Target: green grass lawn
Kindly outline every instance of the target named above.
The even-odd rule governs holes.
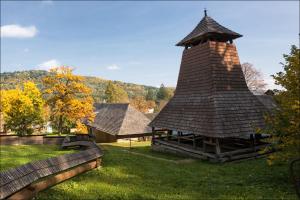
[[[264,159],[260,159],[234,163],[215,164],[203,161],[195,160],[192,162],[181,162],[184,158],[150,151],[149,142],[142,142],[140,143],[133,143],[134,147],[129,151],[129,144],[101,144],[105,154],[103,158],[102,168],[92,170],[55,186],[38,194],[37,199],[168,199],[172,200],[179,199],[279,199],[297,199],[295,192],[288,178],[288,165],[284,165],[268,166]]]
[[[52,157],[56,157],[54,156],[75,152],[72,150],[60,150],[59,146],[55,145],[16,145],[18,146],[12,145],[1,145],[0,148],[0,171],[5,170],[9,168],[18,166],[36,160],[40,160]]]

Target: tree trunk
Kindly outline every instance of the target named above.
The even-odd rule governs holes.
[[[61,136],[62,132],[62,125],[63,121],[62,116],[61,114],[59,118],[59,123],[58,128],[59,136]]]

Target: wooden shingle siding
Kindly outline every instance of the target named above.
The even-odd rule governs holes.
[[[235,45],[222,42],[209,41],[184,50],[176,90],[174,96],[150,124],[150,126],[165,129],[188,132],[209,137],[218,137],[220,138],[247,135],[255,133],[255,127],[264,127],[264,120],[263,116],[267,109],[248,89],[241,68],[237,52]]]
[[[26,164],[16,168],[10,169],[6,171],[0,173],[0,198],[4,199],[19,191],[25,187],[39,180],[71,169],[75,167],[98,159],[102,157],[102,151],[95,145],[88,141],[89,144],[85,144],[86,146],[90,146],[90,148],[86,150],[82,151],[78,153],[68,154],[44,160],[37,161]],[[76,142],[72,145],[78,145]]]

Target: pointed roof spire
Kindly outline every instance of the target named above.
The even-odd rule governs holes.
[[[177,44],[177,46],[190,46],[196,44],[197,44],[202,40],[214,40],[223,42],[230,41],[237,38],[241,37],[243,36],[221,25],[213,19],[211,17],[207,16],[207,11],[208,10],[204,9],[204,16],[197,26],[195,27],[193,31]]]

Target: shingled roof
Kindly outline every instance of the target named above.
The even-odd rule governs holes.
[[[247,87],[243,74],[235,45],[229,43],[214,41],[207,41],[206,43],[200,44],[184,50],[176,89],[173,97],[150,124],[151,127],[180,131],[210,137],[215,137],[219,138],[245,136],[255,133],[256,128],[264,126],[264,113],[269,111],[264,104],[260,102],[256,96],[251,93]]]
[[[134,108],[127,103],[119,104],[98,103],[94,105],[96,114],[96,116],[93,123],[90,123],[89,126],[93,127],[100,131],[108,133],[114,135],[121,135],[134,134],[151,132],[151,128],[148,125],[150,121],[145,115]]]
[[[273,112],[273,110],[278,108],[277,105],[272,96],[268,95],[255,95],[262,104],[271,112]]]
[[[217,39],[218,41],[222,41],[224,42],[241,37],[243,36],[221,25],[213,19],[207,15],[205,10],[205,15],[199,23],[194,29],[194,30],[178,43],[177,46],[188,46],[190,45],[199,43],[199,41],[207,39]]]

